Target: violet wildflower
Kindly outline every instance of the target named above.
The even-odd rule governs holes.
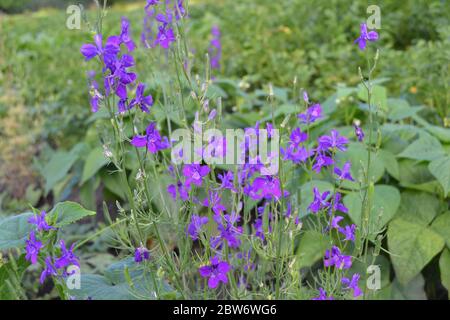
[[[263,222],[262,218],[259,218],[255,220],[254,224],[255,232],[255,236],[259,238],[264,241],[265,239],[265,235],[263,226]]]
[[[109,62],[113,60],[116,56],[119,53],[120,49],[119,45],[120,41],[117,37],[109,37],[104,47],[103,48],[103,44],[102,35],[98,34],[94,36],[94,44],[83,44],[80,50],[83,55],[87,61],[97,56],[103,57],[105,62]]]
[[[116,60],[107,67],[111,70],[111,74],[104,79],[105,91],[108,95],[111,92],[111,88],[113,88],[117,96],[122,100],[127,99],[127,90],[126,86],[131,83],[135,81],[137,77],[135,73],[129,71],[126,69],[134,66],[134,58],[129,55],[123,55],[120,59]]]
[[[176,186],[172,184],[167,187],[167,191],[169,194],[173,199],[174,200],[176,200],[177,192]]]
[[[240,237],[242,233],[242,228],[234,225],[240,221],[240,216],[234,212],[230,214],[226,214],[222,216],[218,215],[214,215],[214,219],[218,225],[218,229],[220,233],[220,235],[211,239],[211,246],[216,248],[221,246],[222,242],[227,242],[228,247],[232,248],[236,248],[240,246],[241,242]]]
[[[220,260],[217,256],[210,258],[210,265],[200,267],[199,270],[200,275],[204,278],[208,278],[208,288],[212,289],[216,288],[222,281],[225,285],[228,281],[227,274],[231,269],[230,265],[225,261]]]
[[[159,26],[159,31],[156,37],[155,44],[156,45],[160,45],[163,49],[168,49],[171,43],[175,41],[176,41],[172,28],[166,28],[163,26]]]
[[[147,150],[151,153],[156,153],[161,150],[165,149],[169,147],[169,143],[166,137],[162,138],[159,132],[156,128],[156,122],[151,122],[146,129],[146,133],[144,136],[138,135],[133,137],[131,141],[132,145],[138,148],[147,147]]]
[[[38,231],[43,231],[56,230],[56,228],[48,225],[48,224],[46,221],[46,215],[47,215],[46,211],[42,210],[41,213],[31,217],[28,219],[28,223],[36,225]]]
[[[320,210],[329,206],[329,201],[328,203],[327,199],[330,193],[331,192],[327,191],[322,194],[320,192],[317,187],[313,187],[314,198],[312,202],[308,207],[308,208],[311,212],[316,213],[320,211]]]
[[[209,197],[204,199],[202,203],[204,207],[210,207],[213,211],[215,214],[219,214],[226,210],[226,208],[221,202],[221,198],[218,193],[219,192],[209,191]]]
[[[366,23],[362,23],[361,25],[360,23],[360,36],[353,42],[358,44],[360,50],[364,51],[366,47],[367,43],[367,41],[369,41],[373,42],[378,40],[378,34],[376,31],[372,31],[368,32]]]
[[[58,273],[52,262],[52,258],[50,256],[45,258],[45,267],[40,276],[40,283],[43,284],[48,276],[57,276],[58,274]]]
[[[25,247],[26,253],[26,260],[30,261],[33,265],[37,263],[39,253],[43,246],[42,242],[41,242],[36,239],[35,232],[31,231],[29,235],[29,239],[27,240],[26,241],[26,249]]]
[[[324,260],[324,265],[325,267],[329,267],[334,266],[339,269],[348,269],[352,266],[351,256],[342,255],[340,250],[337,246],[333,246],[331,250],[326,250]]]
[[[333,150],[337,149],[342,151],[346,151],[346,145],[347,145],[349,141],[348,140],[345,136],[340,136],[338,131],[334,129],[333,129],[330,136],[323,136],[319,137],[318,141],[319,147],[317,148],[321,151]]]
[[[131,100],[129,107],[130,109],[134,107],[134,106],[138,106],[142,109],[141,110],[147,113],[149,113],[149,109],[153,104],[153,99],[151,95],[145,96],[144,97],[145,84],[141,83],[137,86],[136,93],[136,94],[135,98]]]
[[[348,225],[343,228],[340,228],[339,230],[345,237],[344,241],[345,240],[350,241],[355,241],[355,236],[356,226],[355,224],[351,224],[350,226]]]
[[[330,226],[331,228],[338,229],[338,230],[342,228],[339,226],[339,222],[344,219],[342,216],[335,216],[334,218],[333,216]]]
[[[142,262],[150,259],[150,253],[148,249],[142,245],[141,246],[135,249],[134,257],[134,261],[137,263],[141,263]]]
[[[358,141],[361,142],[363,141],[365,135],[361,127],[356,124],[354,124],[354,128],[355,134],[357,138]]]
[[[218,26],[213,26],[211,32],[211,33],[213,37],[210,43],[209,53],[210,53],[211,60],[210,61],[212,70],[213,69],[220,69],[220,64],[222,51],[220,37],[220,30]]]
[[[304,91],[303,92],[303,99],[306,104],[309,104],[310,103],[308,94],[306,90]]]
[[[191,164],[186,164],[183,168],[182,172],[185,177],[186,177],[185,184],[188,187],[190,187],[192,183],[199,187],[202,185],[203,179],[203,178],[209,174],[210,170],[210,169],[207,165]]]
[[[189,199],[189,191],[184,185],[184,184],[179,181],[178,180],[177,185],[172,184],[167,187],[167,191],[169,194],[173,199],[174,200],[176,200],[177,194],[177,190],[181,200],[186,201]]]
[[[130,52],[134,50],[136,46],[131,37],[131,34],[129,26],[130,26],[129,20],[124,17],[122,17],[121,24],[121,30],[120,39],[122,43],[124,43],[128,50]]]
[[[321,104],[314,104],[305,111],[307,112],[299,114],[298,117],[302,123],[309,124],[314,122],[322,117],[322,109],[320,105]]]
[[[334,160],[330,157],[326,155],[323,153],[319,152],[312,167],[312,168],[316,173],[320,173],[322,167],[326,167],[331,165],[334,164]]]
[[[278,177],[266,175],[267,176],[256,177],[251,186],[246,190],[248,190],[248,194],[253,200],[266,199],[274,199],[272,198],[278,199],[281,197],[281,193],[280,182]]]
[[[154,6],[159,4],[159,0],[147,0],[147,5],[146,3],[145,9],[147,9],[151,6]]]
[[[337,176],[337,179],[341,181],[345,180],[354,181],[350,171],[351,164],[350,162],[346,162],[343,166],[341,170],[337,167],[334,168],[334,172]]]
[[[304,142],[308,139],[308,134],[305,132],[303,132],[299,129],[301,128],[297,128],[293,130],[290,135],[290,145],[291,145],[296,148],[298,148],[300,144]]]
[[[61,240],[60,243],[61,255],[60,257],[56,259],[54,266],[58,269],[62,269],[68,266],[73,265],[79,266],[79,258],[73,253],[75,244],[74,242],[69,249],[67,249],[64,240]]]
[[[236,192],[236,189],[235,189],[233,184],[234,178],[233,172],[231,171],[227,171],[226,173],[222,174],[218,174],[218,178],[221,182],[221,186],[220,187],[224,189],[229,189],[235,192]]]
[[[360,276],[358,273],[354,273],[351,279],[345,277],[341,279],[342,284],[346,286],[344,289],[351,290],[353,291],[353,297],[355,297],[355,298],[360,296],[363,294],[361,289],[358,287],[359,279],[360,281]]]
[[[187,229],[187,233],[191,238],[192,240],[196,240],[198,239],[198,235],[201,231],[202,226],[208,223],[208,217],[202,217],[198,215],[192,215],[190,224],[189,224]]]
[[[336,193],[335,194],[333,198],[332,205],[331,207],[330,205],[330,215],[332,211],[337,212],[335,211],[340,211],[344,213],[348,213],[348,208],[341,202],[342,198],[342,195],[338,192]]]
[[[333,300],[333,297],[331,296],[327,296],[327,295],[326,291],[322,288],[319,288],[319,296],[312,299],[313,300]]]

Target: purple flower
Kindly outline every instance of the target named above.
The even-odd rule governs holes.
[[[213,69],[220,69],[220,64],[222,52],[221,46],[220,35],[220,31],[218,26],[213,26],[211,33],[213,37],[210,43],[210,45],[209,50],[208,50],[211,57],[211,61],[210,61],[212,70]]]
[[[330,157],[320,152],[319,152],[316,157],[315,162],[312,167],[312,169],[318,173],[321,171],[322,167],[324,167],[332,165],[334,162],[334,160]]]
[[[279,199],[281,196],[280,180],[274,176],[265,175],[267,176],[256,177],[251,186],[248,188],[246,193],[254,200],[265,199],[274,199],[272,198]]]
[[[378,40],[378,34],[376,31],[372,31],[368,32],[367,29],[367,25],[363,22],[360,26],[360,36],[353,42],[358,44],[360,50],[363,51],[365,50],[367,44],[367,40],[373,42]]]
[[[146,3],[145,9],[147,9],[151,6],[154,6],[159,4],[159,0],[147,0],[147,5]]]
[[[221,198],[218,193],[219,192],[209,191],[209,198],[205,198],[202,202],[203,206],[212,208],[213,212],[218,215],[224,211],[226,211],[226,207],[221,203]]]
[[[169,147],[169,143],[166,137],[162,138],[160,134],[156,128],[156,122],[151,122],[146,129],[146,135],[142,136],[138,135],[133,137],[131,141],[132,145],[138,148],[147,147],[147,150],[151,153],[156,153],[161,150],[165,149]]]
[[[30,239],[26,240],[26,260],[30,261],[33,265],[37,263],[38,256],[41,248],[43,248],[42,242],[38,241],[35,236],[35,232],[31,231],[29,235],[29,238]]]
[[[73,265],[79,266],[79,259],[73,252],[75,244],[74,242],[71,246],[70,249],[67,249],[64,240],[61,240],[60,243],[61,255],[60,257],[56,259],[54,266],[58,269],[62,269],[68,266]]]
[[[135,49],[135,44],[131,38],[131,33],[129,28],[130,22],[129,24],[129,20],[124,17],[122,17],[121,24],[121,30],[120,39],[122,43],[124,43],[130,53],[132,51]]]
[[[127,85],[135,81],[137,77],[135,73],[131,72],[128,72],[127,68],[134,66],[134,58],[129,55],[123,55],[121,58],[108,65],[111,72],[111,74],[104,79],[105,91],[107,95],[111,92],[111,88],[113,88],[116,94],[120,99],[124,100],[128,98],[127,93]]]
[[[302,123],[309,124],[314,122],[322,117],[322,110],[320,104],[314,104],[305,111],[307,112],[299,114],[298,117]]]
[[[56,228],[48,225],[46,221],[46,215],[47,215],[46,211],[41,211],[41,213],[31,217],[28,219],[28,223],[36,225],[38,231],[43,231],[56,230]]]
[[[347,138],[343,136],[340,136],[338,131],[334,129],[333,129],[330,136],[323,136],[319,137],[318,141],[319,147],[317,148],[321,151],[324,151],[338,149],[342,151],[346,151],[346,146],[349,142]]]
[[[102,34],[98,34],[94,36],[94,44],[83,44],[80,50],[83,55],[87,61],[93,58],[98,55],[104,59],[105,63],[113,60],[120,51],[120,46],[119,48],[120,41],[118,38],[113,36],[108,38],[104,48],[103,45]]]
[[[198,235],[201,231],[202,226],[208,223],[208,217],[202,217],[198,215],[192,215],[190,224],[188,225],[187,232],[189,236],[190,236],[192,240],[196,240],[198,239]]]
[[[345,240],[350,241],[355,241],[355,237],[356,225],[352,224],[350,226],[348,225],[343,228],[340,228],[339,231],[345,236]]]
[[[360,296],[363,294],[361,289],[358,287],[359,279],[360,281],[360,276],[358,273],[354,273],[356,274],[353,274],[352,279],[346,278],[347,277],[342,278],[341,283],[346,286],[344,289],[353,291],[353,297],[355,297],[355,298]]]
[[[160,45],[163,49],[168,49],[171,43],[175,41],[176,41],[172,28],[166,28],[163,26],[159,26],[159,31],[156,37],[155,44],[156,45]]]
[[[344,219],[342,216],[335,216],[334,218],[333,216],[330,227],[336,229],[341,229],[340,225],[339,227],[339,222]]]
[[[298,148],[301,143],[305,142],[308,138],[308,136],[306,132],[303,132],[299,129],[301,128],[297,128],[293,130],[290,135],[290,143],[293,147]]]
[[[314,187],[313,190],[314,195],[314,199],[310,205],[309,204],[308,208],[311,212],[316,213],[320,211],[320,210],[329,206],[329,202],[327,202],[327,199],[330,193],[331,192],[327,191],[322,194],[320,194],[320,192],[317,187]]]
[[[265,239],[265,235],[263,226],[263,222],[262,218],[259,218],[255,220],[254,224],[255,232],[255,236],[260,238],[260,239],[264,241]]]
[[[240,246],[241,242],[240,237],[242,233],[242,228],[234,225],[240,220],[240,216],[234,212],[230,214],[226,214],[222,216],[218,215],[214,215],[214,219],[218,225],[218,229],[220,233],[220,235],[211,239],[211,246],[216,248],[221,246],[222,242],[226,242],[230,248],[236,248]]]
[[[362,128],[355,124],[354,126],[355,134],[358,140],[358,141],[362,142],[364,138],[365,135],[362,129]]]
[[[186,177],[185,184],[188,187],[190,187],[192,183],[199,187],[202,185],[203,177],[207,176],[209,174],[210,170],[208,166],[207,165],[191,164],[186,164],[183,168],[182,172],[185,177]]]
[[[293,163],[297,163],[304,162],[310,157],[314,154],[312,150],[307,150],[306,148],[302,147],[295,147],[291,144],[289,144],[286,150],[282,148],[281,149],[281,154],[283,155],[283,159],[292,161]]]
[[[337,176],[337,179],[343,181],[341,180],[345,180],[354,181],[350,171],[351,164],[350,162],[346,162],[340,170],[338,167],[335,167],[334,172]]]
[[[328,297],[325,290],[323,288],[319,288],[319,296],[312,299],[313,300],[333,300],[333,297],[331,296]]]
[[[329,267],[334,266],[339,269],[348,269],[352,266],[351,256],[342,255],[340,250],[337,246],[333,246],[331,250],[326,250],[324,260],[324,265],[325,267]]]
[[[134,107],[134,106],[138,106],[142,109],[141,110],[147,113],[149,113],[149,109],[153,104],[153,99],[151,95],[145,96],[144,97],[145,84],[141,83],[137,86],[136,93],[136,95],[134,99],[131,100],[129,107],[130,109]]]
[[[102,96],[99,91],[99,87],[97,81],[92,78],[90,78],[90,89],[89,96],[90,96],[89,100],[91,107],[92,112],[96,113],[99,109],[99,103],[102,98]]]
[[[226,173],[222,174],[218,174],[218,178],[221,182],[221,186],[220,187],[224,189],[229,189],[235,192],[236,192],[236,189],[235,189],[233,184],[234,178],[233,172],[231,171],[227,171]]]
[[[332,206],[330,206],[330,215],[332,211],[340,211],[344,213],[348,213],[348,208],[346,208],[344,204],[341,201],[342,197],[340,193],[337,192],[333,197]]]
[[[304,91],[303,92],[303,99],[306,104],[309,104],[310,103],[308,94],[306,90]]]
[[[225,285],[228,281],[227,274],[231,268],[229,264],[225,261],[221,261],[217,256],[210,258],[210,266],[203,266],[199,268],[199,272],[202,278],[208,278],[208,288],[212,289],[216,288],[222,281]]]
[[[178,180],[177,185],[172,184],[167,187],[167,191],[173,199],[174,200],[176,200],[177,192],[178,191],[179,196],[181,200],[186,201],[189,199],[189,190],[179,181]]]
[[[141,246],[135,249],[134,257],[134,261],[137,263],[140,263],[144,261],[145,260],[149,260],[150,258],[150,253],[148,249],[142,245]]]
[[[45,258],[45,267],[40,276],[40,283],[43,284],[48,276],[57,276],[58,274],[58,273],[52,262],[52,258],[50,256]]]

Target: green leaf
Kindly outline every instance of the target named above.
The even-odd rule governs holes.
[[[388,248],[391,253],[391,257],[397,278],[402,285],[406,284],[419,274],[425,265],[429,263],[433,257],[437,255],[442,249],[445,243],[441,236],[426,226],[410,222],[400,218],[392,221],[389,225],[387,234],[388,240]]]
[[[444,249],[439,260],[439,264],[441,277],[441,281],[444,287],[449,291],[450,291],[450,250],[448,249]]]
[[[407,283],[402,285],[398,280],[399,279],[394,279],[391,290],[391,294],[390,299],[395,300],[427,300],[425,289],[425,281],[424,277],[420,274],[419,274]]]
[[[96,148],[91,151],[87,157],[84,166],[81,180],[80,185],[82,185],[99,171],[102,167],[108,163],[108,159],[104,156],[102,148]]]
[[[430,171],[436,178],[439,181],[443,188],[444,192],[444,196],[447,196],[450,190],[450,157],[446,156],[432,161],[429,165],[428,167]]]
[[[437,233],[445,240],[448,247],[450,248],[450,211],[447,211],[447,212],[443,214],[438,216],[433,222],[431,226],[432,229]]]
[[[407,101],[403,99],[388,99],[388,106],[389,108],[388,119],[392,121],[398,121],[407,118],[411,117],[424,108],[420,106],[412,107],[411,107]]]
[[[440,203],[438,199],[434,195],[423,192],[406,191],[401,194],[401,204],[397,215],[398,217],[411,222],[424,225],[428,225],[435,217],[438,213],[440,208]]]
[[[25,258],[24,254],[17,259],[10,255],[9,259],[14,259],[14,261],[9,261],[2,265],[0,263],[0,300],[11,300],[18,299],[22,298],[23,293],[20,292],[23,290],[20,285],[24,273],[30,264]],[[7,282],[9,280],[10,284],[9,286]],[[19,284],[19,286],[16,285]]]
[[[326,249],[328,249],[330,245],[329,242],[330,241],[328,237],[321,233],[313,230],[309,230],[304,232],[300,239],[299,245],[297,251],[298,261],[297,259],[298,268],[307,267],[311,266],[322,257]]]
[[[347,151],[342,153],[338,153],[336,156],[339,164],[342,165],[349,160],[351,163],[351,171],[352,175],[355,180],[354,182],[345,180],[342,184],[343,188],[355,189],[355,190],[360,188],[360,185],[357,181],[363,178],[363,172],[367,172],[368,153],[366,148],[364,144],[360,143],[350,143]],[[371,152],[370,176],[373,182],[380,180],[384,173],[384,166],[382,161],[376,153]]]
[[[372,87],[371,105],[374,106],[378,107],[382,110],[387,111],[387,91],[385,87],[377,85],[376,85]],[[358,97],[365,102],[368,102],[368,94],[366,88],[360,85],[360,89],[358,93]]]
[[[418,163],[417,161],[408,159],[403,159],[399,161],[399,165],[400,177],[399,176],[400,185],[407,188],[433,193],[439,194],[441,190],[440,184],[430,172],[427,163]]]
[[[369,230],[371,234],[379,233],[382,229],[395,215],[400,205],[400,192],[394,187],[386,185],[375,185],[370,213],[369,222]],[[345,196],[343,201],[345,205],[349,210],[349,215],[356,225],[361,226],[362,202],[359,192],[354,192]]]
[[[380,149],[378,153],[379,158],[380,158],[383,163],[384,166],[390,175],[396,179],[399,180],[400,173],[399,169],[399,165],[397,160],[395,156],[392,152],[382,149]]]
[[[21,247],[25,244],[25,241],[29,233],[33,229],[32,225],[28,223],[28,219],[34,214],[30,212],[12,216],[0,220],[0,249],[8,249],[12,248]]]
[[[66,201],[68,202],[63,202],[56,204],[49,214],[51,220],[56,219],[55,227],[62,227],[73,223],[83,218],[89,216],[93,216],[97,212],[84,209],[80,204],[74,202]]]
[[[398,155],[398,157],[407,158],[417,160],[422,160],[420,161],[426,160],[430,161],[440,157],[445,154],[445,153],[438,139],[428,134],[423,134]]]

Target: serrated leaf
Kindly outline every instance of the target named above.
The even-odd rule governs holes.
[[[99,171],[102,167],[108,163],[108,159],[104,156],[102,148],[94,148],[89,154],[86,159],[86,161],[84,165],[82,176],[80,183],[80,185],[82,185]]]
[[[30,212],[12,216],[0,220],[0,249],[8,249],[23,246],[27,237],[33,226],[28,223],[28,219],[34,214]]]
[[[57,218],[55,225],[55,227],[62,227],[71,224],[88,216],[92,216],[97,213],[94,211],[87,210],[77,203],[68,201],[67,202],[63,202],[56,204],[49,214],[51,220]]]
[[[428,167],[430,171],[436,178],[440,183],[442,185],[444,192],[444,196],[445,196],[449,193],[450,189],[450,157],[446,156],[432,161],[429,165]]]
[[[426,226],[414,223],[399,218],[392,221],[389,225],[387,234],[388,240],[388,248],[391,253],[391,257],[397,278],[402,285],[406,284],[414,278],[431,260],[435,256],[441,251],[445,244],[443,238],[438,234]]]
[[[375,185],[369,220],[369,230],[371,234],[375,234],[379,232],[394,216],[396,214],[400,204],[400,192],[394,187],[386,185]],[[362,212],[362,201],[359,192],[354,192],[345,196],[343,201],[349,210],[349,215],[357,226],[362,226],[361,216]]]

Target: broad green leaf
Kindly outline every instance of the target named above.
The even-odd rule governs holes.
[[[108,163],[108,159],[104,156],[102,148],[94,148],[89,154],[86,159],[84,166],[81,180],[80,185],[82,185],[99,171],[102,167]]]
[[[419,106],[411,107],[409,104],[406,100],[402,99],[388,99],[388,109],[389,107],[388,119],[392,121],[398,121],[407,118],[411,117],[424,108]]]
[[[450,129],[441,127],[434,125],[429,124],[426,120],[417,115],[414,115],[413,118],[416,122],[422,126],[430,133],[436,137],[441,141],[446,143],[450,143]]]
[[[342,185],[344,188],[355,189],[360,189],[360,184],[356,182],[363,179],[364,172],[367,172],[368,153],[366,148],[364,144],[360,143],[350,143],[347,151],[345,152],[339,153],[335,156],[338,162],[338,166],[342,166],[345,162],[350,161],[351,163],[351,171],[352,175],[355,180],[354,182],[345,180]],[[370,173],[370,177],[374,183],[380,180],[384,173],[384,166],[382,161],[379,156],[371,152]]]
[[[323,257],[325,251],[330,247],[329,238],[325,235],[319,232],[313,230],[309,230],[304,232],[300,239],[299,244],[297,251],[298,261],[297,259],[298,268],[306,267],[310,267],[318,260]]]
[[[104,170],[102,170],[101,175],[101,179],[106,188],[117,196],[118,196],[123,199],[127,198],[126,197],[126,192],[124,187],[121,181],[120,177],[118,173],[111,173],[107,172]]]
[[[378,155],[387,171],[391,176],[398,180],[400,175],[398,162],[394,154],[388,150],[380,149],[378,153]]]
[[[428,168],[428,164],[423,162],[418,162],[414,160],[406,159],[401,159],[399,162],[400,179],[399,180],[401,186],[421,191],[438,194],[441,190],[440,184],[430,172]]]
[[[397,300],[427,300],[424,285],[425,287],[425,281],[424,277],[420,274],[419,274],[407,283],[402,285],[396,278],[392,283],[391,295],[388,299]]]
[[[28,220],[34,213],[28,212],[22,214],[11,216],[0,220],[0,249],[8,249],[23,246],[27,237],[29,233],[32,229],[32,225],[28,223]]]
[[[445,244],[443,238],[431,229],[426,226],[410,222],[403,219],[399,218],[392,221],[389,225],[387,234],[388,240],[388,248],[391,254],[392,261],[397,278],[401,284],[406,284],[414,278],[431,260],[435,256],[441,251]]]
[[[66,201],[68,202],[63,202],[56,204],[49,214],[51,220],[56,219],[55,227],[62,227],[70,224],[82,219],[83,218],[89,216],[93,216],[97,212],[84,209],[80,204],[74,202]]]
[[[447,212],[443,214],[438,216],[433,222],[431,226],[431,229],[435,231],[437,233],[441,235],[446,242],[447,245],[450,249],[450,211],[447,211]]]
[[[432,161],[429,165],[428,167],[430,171],[436,178],[439,181],[443,188],[444,192],[444,196],[448,195],[448,194],[450,190],[450,156],[446,156]]]
[[[371,104],[382,110],[387,111],[387,91],[385,87],[377,85],[376,85],[372,87]],[[365,102],[368,102],[368,94],[366,88],[360,85],[360,89],[358,93],[358,97]]]
[[[448,249],[444,249],[439,260],[440,273],[441,277],[441,281],[444,287],[450,292],[450,250]]]
[[[375,185],[369,219],[369,230],[371,234],[375,234],[381,231],[384,226],[392,219],[397,212],[400,204],[400,192],[394,187],[386,185]],[[362,200],[359,192],[354,192],[345,196],[343,201],[345,205],[349,210],[349,215],[357,226],[362,226]]]
[[[440,203],[438,199],[434,195],[423,192],[406,191],[401,194],[401,202],[399,210],[397,215],[398,217],[411,222],[424,225],[428,225],[435,217],[438,213],[440,208]]]
[[[94,274],[81,274],[80,289],[70,290],[70,294],[77,299],[109,300],[136,300],[137,298],[131,291],[128,283],[124,282],[115,284],[103,276]]]
[[[426,160],[430,161],[445,155],[445,153],[439,140],[432,136],[428,134],[423,134],[398,155],[398,157],[412,159],[421,161]]]
[[[15,259],[10,255],[10,260],[12,257],[15,261],[9,261],[2,265],[0,263],[0,300],[10,300],[21,299],[23,294],[22,290],[23,290],[20,286],[18,287],[14,284],[18,283],[20,284],[24,273],[30,264],[25,258],[24,254],[17,259]],[[8,279],[10,283],[8,285]]]

